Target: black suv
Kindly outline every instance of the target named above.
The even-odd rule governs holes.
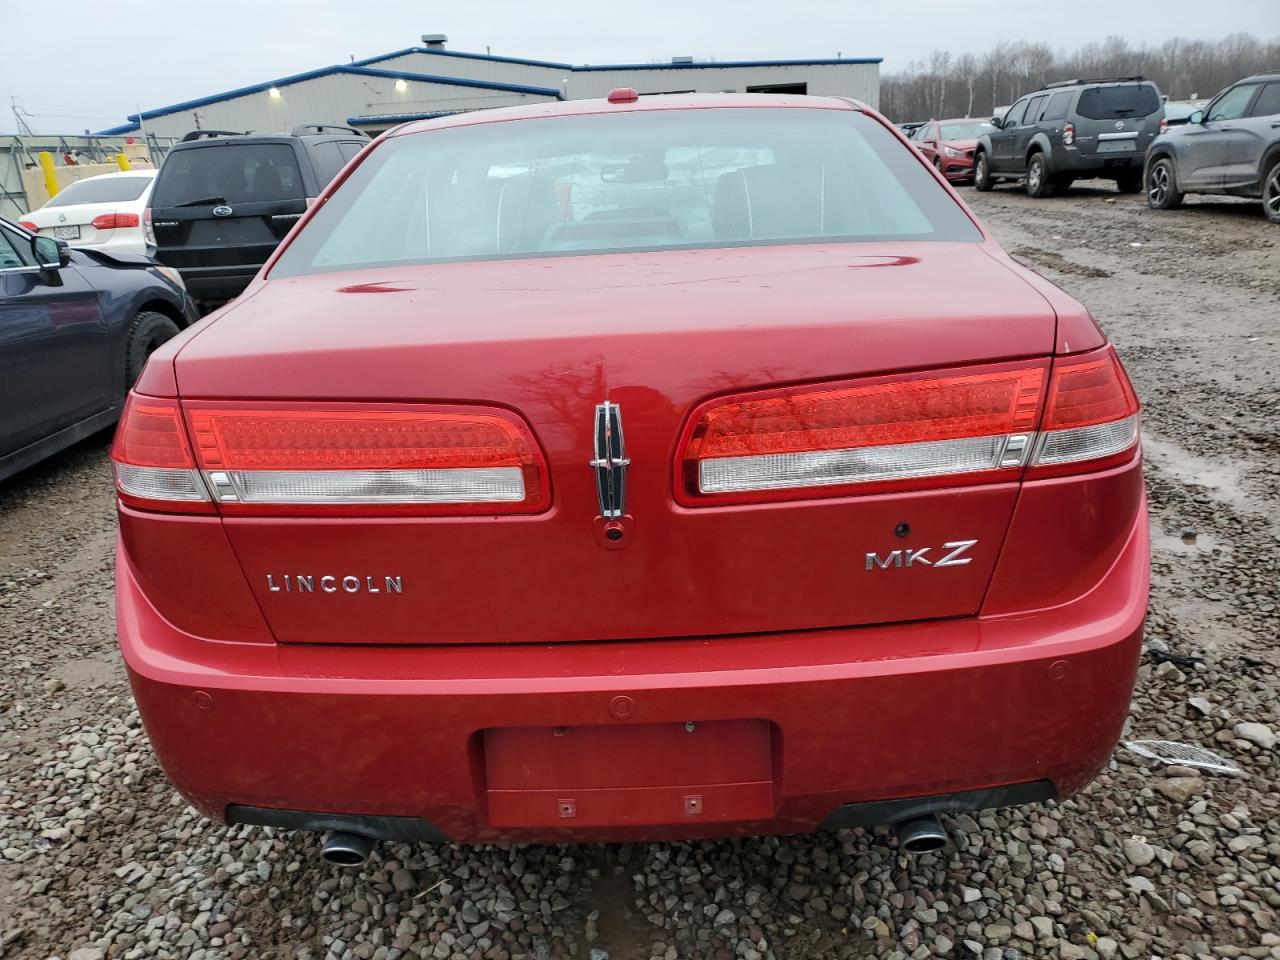
[[[1017,100],[1002,117],[991,118],[995,130],[979,139],[974,155],[974,184],[977,190],[988,191],[998,180],[1024,178],[1027,194],[1043,198],[1081,178],[1114,178],[1121,193],[1136,193],[1141,191],[1145,150],[1158,133],[1163,115],[1162,99],[1155,84],[1139,76],[1124,78],[1064,81],[1050,84]]]
[[[287,135],[253,135],[207,130],[191,132],[171,148],[160,168],[146,214],[147,238],[160,262],[178,270],[193,297],[205,311],[240,294],[309,204],[354,155],[370,141],[364,133],[346,126],[312,124],[297,126]]]

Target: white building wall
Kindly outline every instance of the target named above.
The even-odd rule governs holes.
[[[552,99],[544,96],[407,80],[407,90],[397,91],[394,79],[353,74],[334,74],[280,86],[280,98],[273,98],[264,90],[145,120],[146,131],[165,137],[180,137],[197,127],[196,114],[199,128],[272,133],[286,132],[302,123],[324,123],[345,124],[350,116],[413,114],[512,106]]]
[[[689,91],[703,93],[729,91],[743,93],[750,87],[779,84],[806,83],[808,95],[852,97],[878,109],[879,95],[879,63],[846,63],[840,64],[667,67],[659,65],[625,69],[578,70],[570,75],[569,96],[574,99],[603,97],[616,87],[633,87],[641,94]]]
[[[485,58],[444,55],[416,51],[404,55],[373,61],[362,61],[360,65],[377,69],[397,70],[443,77],[458,77],[489,82],[519,84],[564,90],[571,71],[566,68],[509,63]]]

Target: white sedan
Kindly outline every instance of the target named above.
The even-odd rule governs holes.
[[[68,185],[41,207],[23,216],[20,224],[32,232],[68,241],[73,246],[99,249],[114,253],[148,254],[143,228],[143,216],[156,175],[155,169],[139,169],[84,178]]]

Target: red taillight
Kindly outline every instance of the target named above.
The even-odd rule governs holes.
[[[1057,361],[1050,378],[1046,362],[1011,364],[880,378],[852,383],[788,388],[713,400],[695,411],[686,430],[676,480],[677,500],[689,506],[806,498],[1016,480],[1030,467],[1030,475],[1041,476],[1095,469],[1132,457],[1138,434],[1138,402],[1112,350],[1108,349]]]
[[[1139,439],[1139,403],[1130,383],[1113,350],[1107,347],[1081,356],[1064,358],[1055,362],[1043,421],[1030,464],[1030,476],[1043,476],[1095,469],[1131,458]]]
[[[141,221],[137,213],[112,213],[98,216],[91,221],[92,226],[99,230],[109,230],[127,228],[135,228],[139,226]]]
[[[789,388],[713,401],[696,410],[686,434],[677,496],[688,505],[796,498],[1013,479],[1019,475],[1032,440],[1047,372],[1044,361],[888,377],[854,383]]]
[[[19,226],[32,233],[39,233],[39,227],[33,222],[24,220],[19,220]]]
[[[132,393],[128,396],[115,436],[111,455],[118,494],[122,502],[140,508],[190,513],[213,513],[206,488],[196,467],[177,400],[146,397]]]
[[[1159,134],[1163,134],[1167,132],[1168,128],[1168,122],[1166,118],[1162,117],[1159,123]]]
[[[151,246],[156,246],[156,239],[153,224],[152,211],[149,207],[144,210],[143,217],[143,223],[144,241]]]
[[[1074,143],[1075,131],[1074,125],[1068,121],[1063,127],[1062,140],[1065,145],[1070,145]]]
[[[186,404],[196,457],[215,500],[224,511],[262,513],[331,511],[494,514],[540,512],[550,505],[550,492],[545,462],[531,432],[520,418],[499,408],[360,404],[337,405],[193,401]]]

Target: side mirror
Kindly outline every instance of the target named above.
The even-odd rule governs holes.
[[[1193,124],[1202,124],[1205,120],[1205,114],[1203,110],[1198,110],[1193,112],[1188,119],[1188,123]]]
[[[998,116],[992,116],[990,121],[991,125],[997,129],[1001,129],[1003,126],[1003,119]]]
[[[43,270],[55,271],[70,264],[70,248],[66,242],[45,236],[34,236],[31,242],[33,256],[38,266]]]

